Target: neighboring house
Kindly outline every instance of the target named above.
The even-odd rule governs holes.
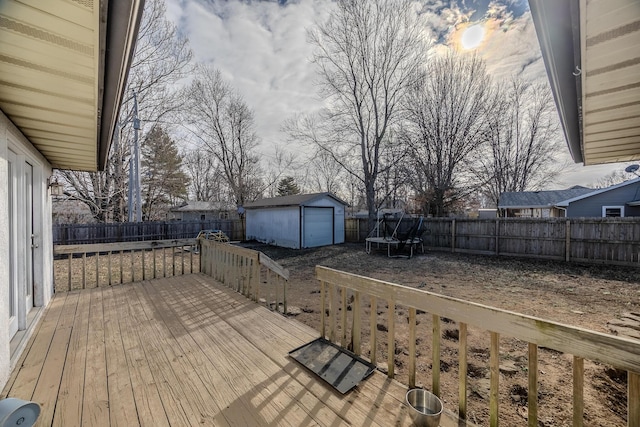
[[[556,206],[559,202],[589,193],[595,190],[584,187],[577,186],[563,190],[541,191],[513,192],[507,192],[501,193],[498,204],[498,208],[502,217],[530,217],[534,218],[565,217],[565,211]]]
[[[189,201],[179,206],[175,206],[170,209],[166,219],[170,220],[191,221],[199,221],[225,219],[235,219],[238,217],[237,210],[222,202],[206,201]]]
[[[529,192],[509,192],[500,194],[499,208],[505,217],[630,217],[640,216],[640,177],[602,189],[590,189],[582,187],[574,187],[569,190]]]
[[[638,117],[640,98],[640,10],[637,0],[529,0],[530,7],[548,76],[569,148],[575,162],[582,162],[586,165],[640,160],[640,121]]]
[[[246,214],[246,240],[255,240],[277,246],[298,249],[344,243],[345,237],[345,208],[348,204],[331,193],[315,193],[280,197],[264,199],[249,203],[244,206]]]
[[[568,199],[557,203],[558,207],[566,210],[566,217],[633,217],[640,216],[640,178],[630,180],[602,189],[594,190],[586,194]]]
[[[49,302],[53,294],[52,204],[48,186],[53,168],[93,171],[104,169],[133,51],[142,10],[142,0],[81,1],[51,0],[27,3],[14,0],[2,0],[0,6],[0,300],[0,386],[4,386],[43,309]]]

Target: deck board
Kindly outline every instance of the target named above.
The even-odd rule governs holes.
[[[150,280],[109,287],[57,294],[48,308],[3,392],[3,396],[33,399],[42,405],[42,414],[36,425],[118,426],[232,426],[403,426],[411,425],[402,401],[407,388],[377,372],[344,397],[286,355],[290,350],[316,338],[319,333],[300,323],[273,312],[220,285],[208,276],[192,274],[183,276]]]
[[[109,400],[107,382],[106,354],[105,345],[103,299],[102,288],[82,291],[90,294],[90,298],[88,318],[84,321],[88,324],[87,341],[87,350],[85,368],[85,377],[83,393],[81,425],[109,426]],[[56,299],[60,296],[56,295]]]
[[[60,387],[64,392],[58,394],[53,417],[55,425],[68,425],[82,418],[82,410],[86,361],[87,350],[88,322],[86,321],[90,307],[91,292],[80,292],[68,347],[68,355],[66,361],[67,366],[62,375]]]

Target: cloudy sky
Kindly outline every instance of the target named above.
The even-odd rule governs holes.
[[[237,88],[255,113],[257,129],[262,138],[261,151],[267,158],[272,155],[274,144],[285,146],[286,138],[279,130],[283,121],[297,113],[313,112],[322,106],[316,94],[316,77],[313,65],[309,62],[311,47],[306,40],[306,29],[327,17],[332,7],[331,0],[277,0],[269,1],[247,0],[166,0],[168,16],[189,39],[196,61],[211,64],[220,70],[225,78]],[[486,61],[489,71],[497,78],[506,78],[514,74],[533,80],[547,80],[527,0],[451,0],[427,1],[420,5],[425,21],[425,30],[437,44],[461,47],[477,41],[482,36],[481,43],[475,48]],[[574,165],[570,159],[567,147],[563,145],[563,159],[571,165],[557,183],[549,183],[549,190],[580,184],[588,185],[614,170],[624,169],[625,164],[590,166]],[[477,24],[475,37],[468,38],[473,31],[465,33],[466,29]],[[287,147],[294,152],[296,147]]]

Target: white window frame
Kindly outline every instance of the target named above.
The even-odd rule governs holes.
[[[602,217],[606,217],[606,210],[609,209],[620,209],[620,213],[621,213],[620,217],[625,217],[625,206],[623,205],[613,205],[611,206],[602,206]]]

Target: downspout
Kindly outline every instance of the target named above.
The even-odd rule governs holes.
[[[567,216],[567,208],[566,208],[559,206],[554,206],[554,208],[556,208],[560,210],[564,211],[564,216],[562,217],[566,218]]]

